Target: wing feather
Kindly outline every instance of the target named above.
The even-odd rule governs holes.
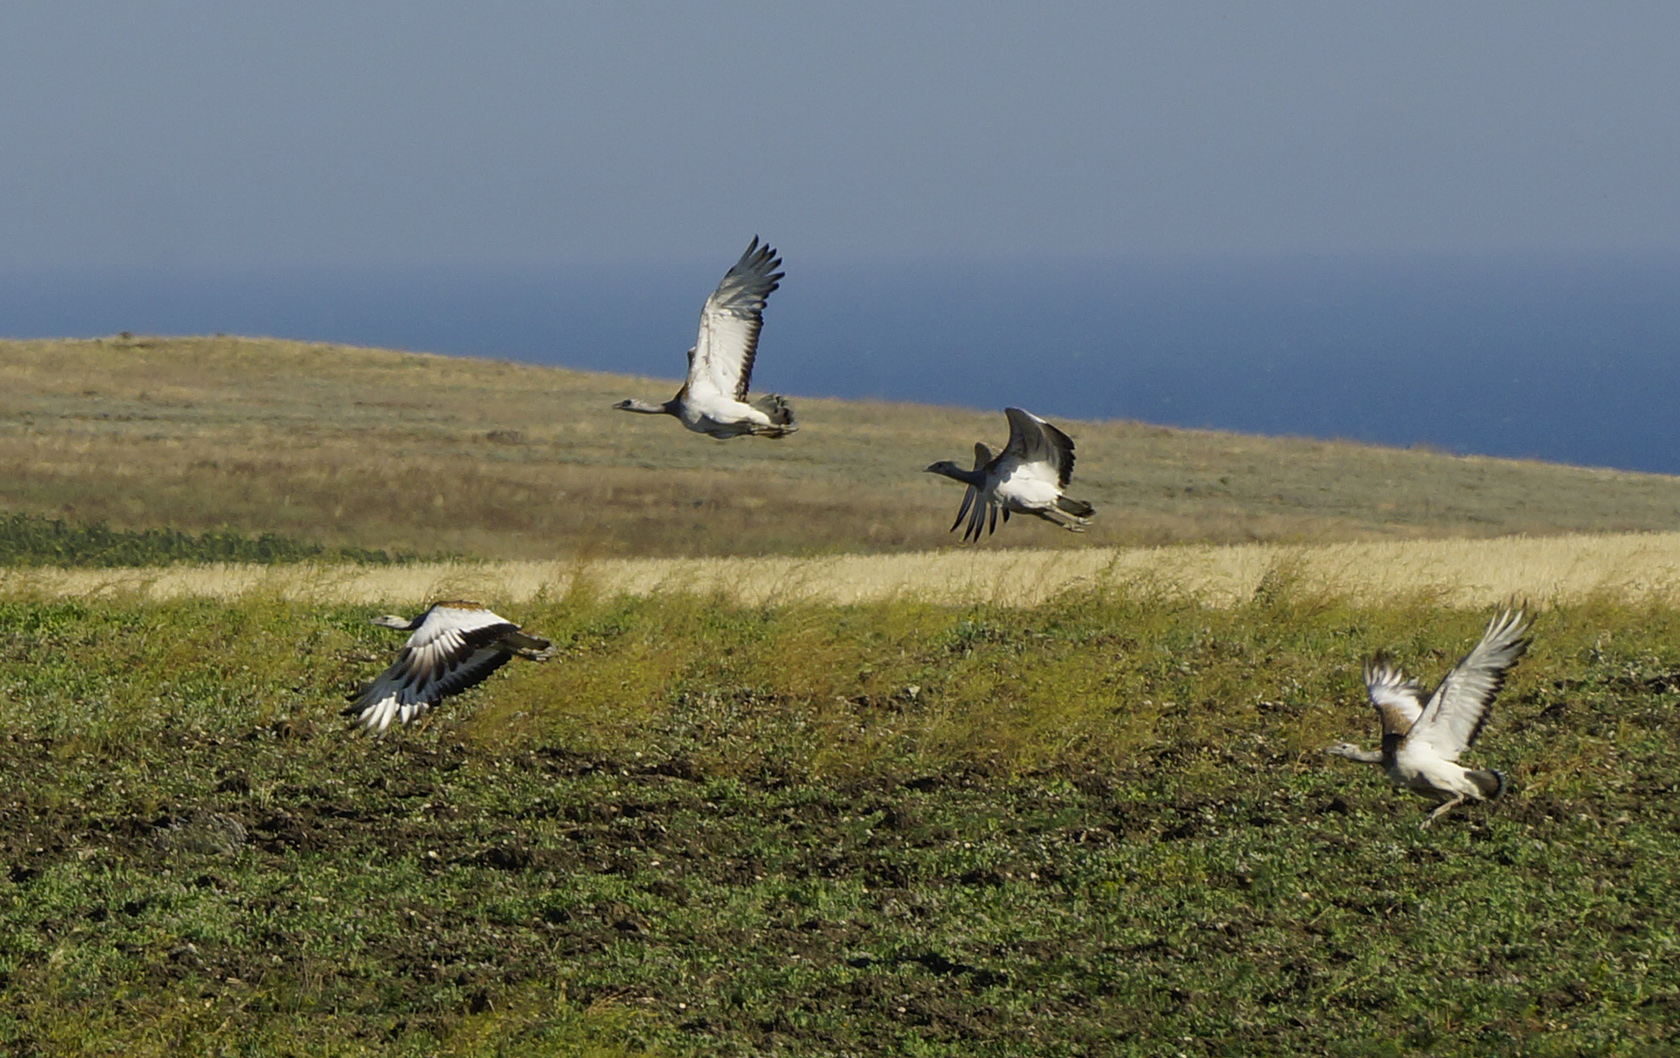
[[[967,528],[964,535],[964,540],[978,542],[981,536],[987,511],[991,504],[989,495],[982,490],[977,492],[977,498],[972,510]]]
[[[1025,463],[1046,463],[1054,472],[1058,488],[1066,488],[1075,464],[1074,443],[1065,433],[1045,420],[1020,408],[1006,408],[1005,413],[1010,425],[1010,436],[1004,454],[1012,454]]]
[[[1383,735],[1405,735],[1413,726],[1423,711],[1423,689],[1416,681],[1408,679],[1403,672],[1379,655],[1366,662],[1364,673],[1368,694],[1379,715]]]
[[[777,288],[784,273],[775,271],[782,263],[775,250],[755,237],[707,300],[702,312],[696,344],[690,355],[686,393],[703,402],[708,396],[743,401],[748,393],[767,297]]]
[[[1488,717],[1490,708],[1507,675],[1526,650],[1530,642],[1526,635],[1530,626],[1521,608],[1505,611],[1492,619],[1480,642],[1446,677],[1438,687],[1406,738],[1428,747],[1446,760],[1453,760],[1477,738]]]
[[[949,531],[954,531],[963,521],[968,514],[978,494],[978,489],[971,485],[966,487],[958,513]]]

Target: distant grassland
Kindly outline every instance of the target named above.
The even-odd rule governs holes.
[[[1230,606],[1124,588],[1073,590],[1032,607],[916,601],[758,606],[684,594],[555,597],[522,603],[509,614],[555,639],[560,655],[547,665],[517,663],[440,711],[429,728],[371,741],[337,714],[344,692],[383,666],[399,636],[366,624],[367,608],[249,595],[239,600],[46,599],[0,591],[0,1043],[15,1054],[788,1055],[1544,1055],[1673,1053],[1680,998],[1680,607],[1599,595],[1547,609],[1471,760],[1507,772],[1510,795],[1418,830],[1426,808],[1372,771],[1321,756],[1327,741],[1375,736],[1358,660],[1379,647],[1422,678],[1437,679],[1480,633],[1488,612],[1443,607],[1427,594],[1362,602],[1277,579]]]
[[[917,551],[946,545],[961,489],[922,471],[933,460],[965,458],[977,439],[1001,445],[1007,431],[1000,412],[794,397],[803,429],[784,441],[717,442],[685,432],[674,421],[622,415],[608,406],[625,395],[668,396],[677,383],[486,361],[292,342],[230,338],[121,338],[106,341],[0,341],[0,509],[123,528],[270,533],[329,546],[532,560],[661,555],[695,556]],[[1072,493],[1098,505],[1098,524],[1083,538],[1037,523],[1012,523],[975,550],[1269,541],[1299,542],[1670,529],[1680,523],[1680,478],[1310,440],[1264,438],[1130,423],[1058,420],[1077,441],[1079,457]]]
[[[442,598],[466,597],[503,606],[585,593],[602,596],[664,594],[715,596],[751,606],[805,601],[840,604],[902,600],[951,605],[1036,606],[1070,591],[1120,590],[1225,607],[1287,586],[1368,601],[1426,597],[1444,606],[1475,607],[1524,598],[1550,605],[1597,596],[1680,603],[1680,532],[1299,545],[1188,545],[1146,549],[949,550],[919,554],[693,559],[600,559],[570,562],[417,562],[380,566],[329,564],[183,566],[116,570],[0,569],[0,585],[15,593],[44,597],[131,596],[159,600],[200,596],[232,601],[251,596],[306,602],[418,607]]]

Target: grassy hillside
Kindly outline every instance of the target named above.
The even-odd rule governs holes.
[[[502,558],[619,555],[709,555],[911,550],[945,546],[961,489],[921,470],[940,458],[966,459],[976,439],[1000,444],[1007,434],[1001,413],[895,404],[796,399],[803,430],[785,441],[711,442],[665,420],[623,415],[608,406],[623,395],[669,396],[677,383],[500,363],[322,345],[218,337],[0,342],[0,509],[128,528],[277,534],[320,544]],[[1074,493],[1099,505],[1098,526],[1084,539],[1038,524],[1010,524],[986,548],[1366,538],[1661,529],[1680,523],[1680,478],[1294,439],[1271,439],[1137,424],[1064,422],[1080,448]]]
[[[0,599],[0,1051],[19,1054],[508,1055],[1543,1055],[1671,1053],[1680,1006],[1679,609],[1597,599],[1547,613],[1470,760],[1508,773],[1510,795],[1418,829],[1426,807],[1366,769],[1320,755],[1329,740],[1374,738],[1357,659],[1377,647],[1432,680],[1478,636],[1486,616],[1401,597],[1376,608],[1282,586],[1225,609],[1125,592],[1077,593],[1031,608],[888,603],[761,608],[683,597],[551,600],[519,607],[516,616],[557,639],[559,660],[516,665],[443,711],[430,728],[376,741],[347,734],[338,696],[382,665],[395,636],[366,624],[366,609],[280,602]]]

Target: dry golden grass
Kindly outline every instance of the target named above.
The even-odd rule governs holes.
[[[784,441],[711,442],[662,419],[627,416],[608,408],[620,396],[668,396],[677,383],[496,362],[294,342],[216,337],[0,342],[0,509],[106,522],[117,528],[269,530],[318,542],[519,559],[923,551],[945,545],[961,490],[921,469],[940,458],[965,458],[976,439],[999,444],[1007,431],[998,412],[796,397],[803,430]],[[1098,505],[1098,524],[1083,538],[1035,522],[1011,524],[975,551],[1117,547],[1178,543],[1299,542],[1666,529],[1680,523],[1680,478],[1330,442],[1163,428],[1130,422],[1062,422],[1080,445],[1073,494]]]
[[[947,551],[801,558],[600,559],[584,562],[427,563],[404,566],[214,566],[127,570],[13,570],[0,573],[0,592],[26,596],[135,595],[149,599],[274,597],[318,603],[418,606],[432,599],[466,597],[502,604],[559,598],[577,589],[599,595],[699,594],[755,605],[798,601],[849,604],[899,600],[943,604],[1036,605],[1070,590],[1114,587],[1223,605],[1249,600],[1273,587],[1347,597],[1369,603],[1386,599],[1427,597],[1446,607],[1476,607],[1522,597],[1542,603],[1572,602],[1596,595],[1662,602],[1680,600],[1680,532],[1338,543],[1319,545],[1191,545],[1128,549]]]

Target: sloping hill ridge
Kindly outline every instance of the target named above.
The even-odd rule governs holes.
[[[1008,432],[998,411],[793,397],[802,430],[786,440],[713,442],[664,419],[622,415],[609,407],[622,396],[669,397],[677,382],[499,362],[321,344],[218,336],[0,342],[0,512],[30,512],[126,527],[271,531],[326,544],[512,559],[654,555],[812,554],[921,550],[947,546],[961,488],[922,470],[939,458],[966,460],[977,439],[1000,445]],[[1680,477],[1324,441],[1057,419],[1079,444],[1073,494],[1097,504],[1098,524],[1082,537],[1030,520],[1014,520],[980,548],[1270,541],[1296,542],[1670,529],[1680,524]]]

